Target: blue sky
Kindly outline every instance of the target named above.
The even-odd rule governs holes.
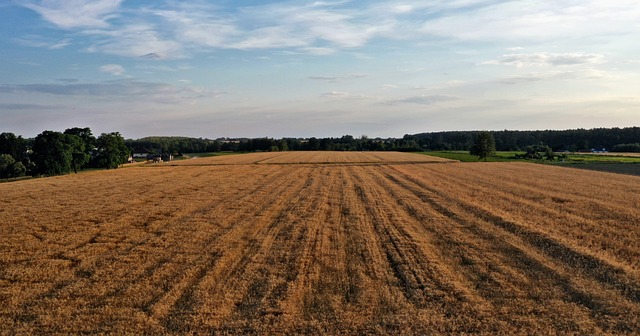
[[[153,135],[177,135],[199,137],[283,137],[360,135],[391,137],[421,132],[446,130],[555,129],[639,126],[640,114],[640,3],[634,0],[489,1],[485,0],[386,1],[325,1],[7,0],[0,3],[0,131],[32,137],[44,130],[62,130],[72,127],[91,127],[95,134],[117,130],[129,139]]]

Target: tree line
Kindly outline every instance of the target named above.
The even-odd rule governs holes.
[[[356,137],[347,134],[341,137],[314,138],[232,138],[221,138],[213,140],[199,138],[173,137],[152,137],[126,141],[127,146],[135,152],[182,153],[217,152],[221,151],[238,152],[302,150],[317,151],[327,150],[336,151],[399,151],[450,150],[471,151],[481,131],[450,131],[413,134],[407,134],[400,138],[370,138],[366,136]],[[575,151],[605,148],[610,151],[627,152],[640,152],[640,127],[607,128],[564,130],[560,131],[551,130],[539,131],[488,131],[495,140],[496,151],[526,151],[533,146],[547,146],[553,151]]]
[[[211,152],[244,152],[267,151],[387,151],[423,151],[412,137],[407,139],[385,138],[370,138],[364,135],[358,138],[348,135],[336,138],[283,138],[279,139],[266,137],[262,138],[221,138],[213,140],[198,138],[176,137],[148,137],[135,140],[126,140],[125,144],[135,153],[151,153],[155,154],[172,153],[177,154]]]
[[[118,132],[104,133],[97,137],[92,134],[90,128],[82,128],[74,127],[61,132],[47,130],[42,132],[33,139],[25,139],[21,136],[6,132],[0,134],[0,178],[13,178],[27,175],[36,176],[48,176],[65,174],[88,168],[116,168],[127,160],[131,152],[124,143],[124,139]]]
[[[399,151],[458,150],[479,153],[487,152],[487,148],[478,147],[477,138],[488,139],[490,134],[494,144],[482,145],[498,151],[524,151],[533,156],[549,155],[554,151],[575,151],[605,148],[610,151],[631,152],[640,152],[640,127],[580,129],[557,131],[552,130],[538,131],[456,131],[407,134],[400,138],[370,138],[365,135],[358,137],[347,135],[340,137],[314,138],[225,138],[211,139],[180,137],[147,137],[135,140],[125,140],[118,132],[104,133],[95,138],[89,128],[74,127],[61,132],[44,131],[33,139],[25,139],[12,133],[0,133],[0,178],[20,177],[26,175],[58,175],[89,168],[115,168],[126,161],[131,153],[169,154],[216,152],[295,151]]]
[[[564,150],[572,152],[584,150],[605,148],[609,151],[624,152],[640,152],[640,127],[631,127],[627,128],[605,128],[561,130],[515,131],[508,130],[500,131],[490,131],[495,140],[496,150],[501,151],[525,151],[529,146],[542,145],[548,146],[554,151],[560,151]],[[452,131],[450,132],[436,132],[416,134],[412,136],[421,148],[429,150],[462,150],[467,151],[471,149],[480,131]]]

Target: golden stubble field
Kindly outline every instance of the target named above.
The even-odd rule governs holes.
[[[110,333],[115,334],[246,334],[479,333],[488,334],[637,334],[640,330],[640,177],[627,176],[521,163],[458,163],[416,154],[388,153],[261,153],[202,159],[0,184],[0,334]]]

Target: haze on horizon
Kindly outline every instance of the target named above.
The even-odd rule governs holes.
[[[631,0],[541,1],[451,0],[421,1],[280,1],[72,0],[8,0],[0,4],[0,129],[30,138],[45,130],[62,130],[72,127],[91,127],[95,134],[119,130],[128,139],[160,134],[200,137],[336,137],[344,134],[393,137],[422,132],[447,130],[554,129],[639,126],[640,102],[640,3]]]

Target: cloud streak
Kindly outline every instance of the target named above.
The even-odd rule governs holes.
[[[373,38],[391,33],[394,28],[395,21],[391,14],[373,20],[364,13],[347,6],[348,2],[327,2],[308,4],[299,4],[291,2],[239,7],[230,14],[229,9],[202,2],[192,3],[160,2],[152,6],[121,9],[122,0],[100,0],[89,3],[77,0],[66,0],[56,1],[45,0],[37,2],[25,2],[23,6],[36,11],[47,21],[62,29],[74,31],[78,34],[89,37],[93,41],[87,51],[131,57],[151,55],[159,59],[173,59],[187,56],[192,52],[210,49],[260,50],[265,49],[293,49],[306,54],[322,56],[334,54],[339,50],[362,47]],[[118,21],[124,25],[111,25],[109,21]]]
[[[403,104],[431,105],[437,104],[439,103],[459,100],[460,98],[455,96],[449,95],[421,95],[419,96],[414,96],[408,97],[401,99],[387,101],[386,104],[392,105]]]
[[[44,94],[58,96],[72,96],[93,98],[103,100],[119,99],[142,100],[160,103],[176,104],[197,99],[214,98],[226,93],[192,88],[178,87],[170,84],[146,82],[134,80],[124,79],[118,80],[94,83],[45,84],[37,84],[15,85],[6,84],[0,85],[0,93],[17,94]]]
[[[527,2],[526,6],[520,1],[458,1],[458,3],[467,3],[463,7],[471,10],[437,17],[422,24],[421,32],[431,35],[452,37],[463,40],[494,41],[498,40],[521,41],[525,40],[536,41],[553,40],[571,38],[592,38],[605,37],[611,34],[636,34],[640,31],[640,27],[636,24],[640,11],[640,3],[632,0],[605,1],[591,0],[577,2],[569,0],[560,0],[549,2]]]
[[[580,6],[569,0],[535,3],[524,6],[516,1],[474,0],[442,1],[381,1],[362,3],[346,1],[305,3],[291,2],[275,2],[234,8],[220,4],[162,1],[144,5],[129,3],[131,7],[123,8],[123,0],[95,0],[90,2],[78,0],[43,0],[22,2],[23,6],[39,13],[42,18],[60,28],[90,37],[92,41],[89,51],[132,57],[151,55],[159,59],[187,58],[191,53],[214,49],[260,50],[267,49],[289,49],[312,55],[327,56],[343,50],[363,47],[376,38],[399,40],[421,40],[435,36],[441,36],[465,40],[525,40],[536,41],[563,38],[595,38],[614,33],[632,34],[640,32],[640,27],[636,24],[640,11],[640,3],[629,0],[610,2],[591,0],[581,2]],[[64,47],[70,42],[64,40],[53,46]]]
[[[95,0],[91,1],[77,0],[43,0],[39,1],[28,1],[22,5],[37,12],[46,20],[63,29],[68,29],[82,27],[104,27],[108,26],[107,20],[116,17],[116,13],[120,6],[123,0]]]
[[[0,110],[19,110],[17,111],[24,110],[47,110],[52,109],[61,108],[64,106],[58,105],[52,105],[34,104],[12,103],[0,103]]]
[[[331,83],[336,83],[341,82],[345,80],[354,79],[366,78],[367,76],[368,75],[358,74],[348,74],[350,75],[340,76],[309,76],[308,79],[322,81],[330,82]]]
[[[521,68],[521,67],[544,66],[565,66],[588,65],[604,63],[604,56],[599,54],[567,53],[552,53],[540,52],[542,53],[524,54],[511,54],[502,56],[500,59],[485,62],[482,64],[503,65],[512,65]]]
[[[116,64],[106,64],[108,65],[104,65],[99,68],[100,71],[105,73],[117,76],[121,76],[126,72],[124,68],[120,65]]]
[[[59,39],[51,39],[40,36],[32,35],[27,35],[20,38],[14,38],[13,40],[19,44],[25,46],[31,47],[42,48],[53,50],[62,49],[70,45],[73,41],[69,38]]]

